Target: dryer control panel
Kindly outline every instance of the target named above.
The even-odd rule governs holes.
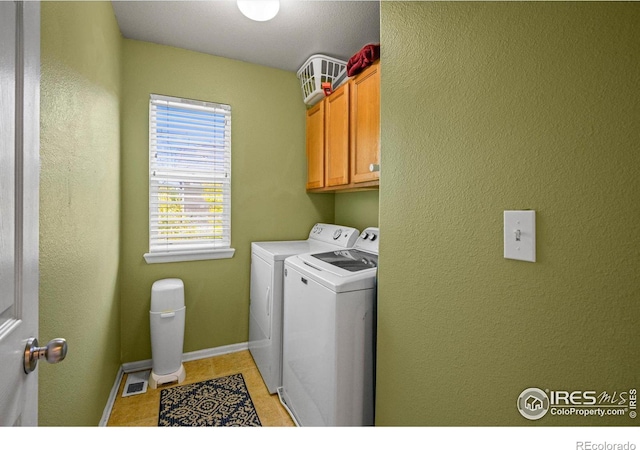
[[[331,224],[318,223],[310,230],[309,239],[319,240],[320,241],[333,244],[345,248],[351,248],[354,246],[359,235],[359,231],[354,228]]]

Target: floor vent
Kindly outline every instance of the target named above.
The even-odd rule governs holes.
[[[144,393],[147,391],[148,383],[148,379],[150,374],[150,370],[146,370],[141,372],[129,373],[124,387],[122,397],[125,397]]]

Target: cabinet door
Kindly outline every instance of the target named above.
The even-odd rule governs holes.
[[[325,187],[345,185],[349,183],[349,85],[346,83],[325,99]]]
[[[307,181],[306,188],[309,189],[324,187],[324,102],[321,102],[307,111],[306,122],[306,141],[307,163]]]
[[[370,164],[379,164],[380,150],[380,64],[376,63],[368,68],[350,82],[351,87],[351,178],[353,183],[367,182],[379,179],[379,171],[370,171]]]

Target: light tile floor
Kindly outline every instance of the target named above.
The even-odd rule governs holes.
[[[262,425],[280,427],[295,426],[289,415],[279,401],[277,394],[270,395],[267,389],[249,351],[245,350],[233,353],[184,363],[186,375],[183,385],[220,377],[237,373],[242,373],[248,390]],[[131,426],[135,427],[152,426],[157,426],[160,401],[160,391],[164,388],[176,386],[176,383],[163,385],[156,389],[147,388],[147,393],[125,397],[121,396],[128,375],[124,375],[108,421],[108,426]]]

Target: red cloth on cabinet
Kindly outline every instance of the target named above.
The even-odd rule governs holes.
[[[347,64],[347,75],[351,77],[357,74],[377,60],[380,56],[380,44],[366,44],[360,51],[350,58]]]

